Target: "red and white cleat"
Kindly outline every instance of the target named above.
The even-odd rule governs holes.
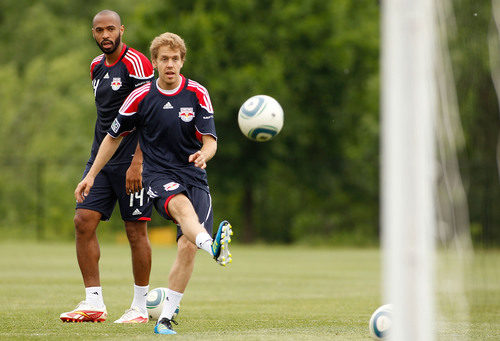
[[[126,313],[124,313],[118,320],[114,321],[114,323],[147,323],[148,321],[148,316],[146,313],[142,313],[138,308],[134,307],[133,307],[124,312]]]
[[[91,306],[84,301],[81,301],[74,310],[60,314],[60,319],[64,322],[104,322],[107,317],[107,312],[105,307],[99,308]]]

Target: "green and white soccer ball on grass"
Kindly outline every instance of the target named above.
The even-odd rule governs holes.
[[[272,97],[265,95],[257,95],[246,100],[240,108],[238,114],[238,124],[242,133],[248,138],[254,141],[263,142],[270,140],[280,132],[283,126],[284,118],[283,110],[280,104]]]
[[[381,340],[386,339],[389,335],[391,331],[392,326],[393,306],[392,304],[385,304],[376,309],[372,315],[369,322],[369,328],[370,334],[373,338],[377,340]]]
[[[146,306],[148,311],[148,315],[150,320],[158,320],[163,308],[163,306],[167,296],[167,288],[156,288],[150,291],[147,295]],[[173,319],[178,315],[180,306],[178,306],[173,315],[172,318]]]

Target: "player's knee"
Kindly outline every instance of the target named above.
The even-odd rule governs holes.
[[[146,223],[144,222],[125,222],[126,232],[128,240],[131,245],[137,243],[148,242],[147,230]]]
[[[168,204],[168,211],[171,216],[181,224],[183,220],[191,218],[192,216],[196,214],[193,207],[191,202],[185,195],[181,193],[172,198]]]
[[[184,257],[191,259],[192,258],[194,259],[195,254],[196,256],[197,249],[198,249],[196,245],[191,242],[184,236],[182,236],[178,241],[178,253]]]
[[[99,218],[94,215],[90,214],[85,214],[80,212],[76,212],[74,218],[75,232],[81,235],[86,234],[91,234],[95,233],[95,231],[99,222]]]

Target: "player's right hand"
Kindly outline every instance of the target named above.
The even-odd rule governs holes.
[[[136,164],[132,163],[126,172],[126,193],[129,194],[141,191],[142,187],[142,164]]]
[[[95,179],[87,176],[78,184],[74,192],[75,198],[78,203],[82,203],[88,195],[90,190],[92,187]]]

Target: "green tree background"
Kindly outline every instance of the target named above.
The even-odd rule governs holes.
[[[89,155],[96,115],[89,75],[90,61],[100,52],[91,36],[91,21],[94,14],[106,7],[120,12],[125,29],[124,41],[149,56],[149,42],[164,31],[178,32],[187,42],[188,52],[183,73],[208,87],[215,110],[219,145],[218,153],[208,166],[209,180],[213,193],[216,220],[229,218],[243,242],[316,243],[370,245],[378,242],[379,218],[379,106],[380,3],[374,0],[293,0],[255,1],[245,0],[137,1],[3,0],[0,4],[0,111],[1,115],[0,136],[0,232],[3,237],[58,239],[73,239],[74,190]],[[450,48],[466,142],[460,158],[468,196],[473,235],[477,244],[500,244],[500,186],[495,154],[499,128],[498,106],[488,64],[487,34],[491,19],[490,1],[455,0],[456,26],[450,38]],[[249,96],[263,93],[275,97],[286,112],[284,129],[274,140],[264,143],[250,142],[239,132],[236,115],[239,107]],[[99,229],[112,232],[123,229],[119,215]],[[164,221],[155,214],[150,226],[165,225]]]

